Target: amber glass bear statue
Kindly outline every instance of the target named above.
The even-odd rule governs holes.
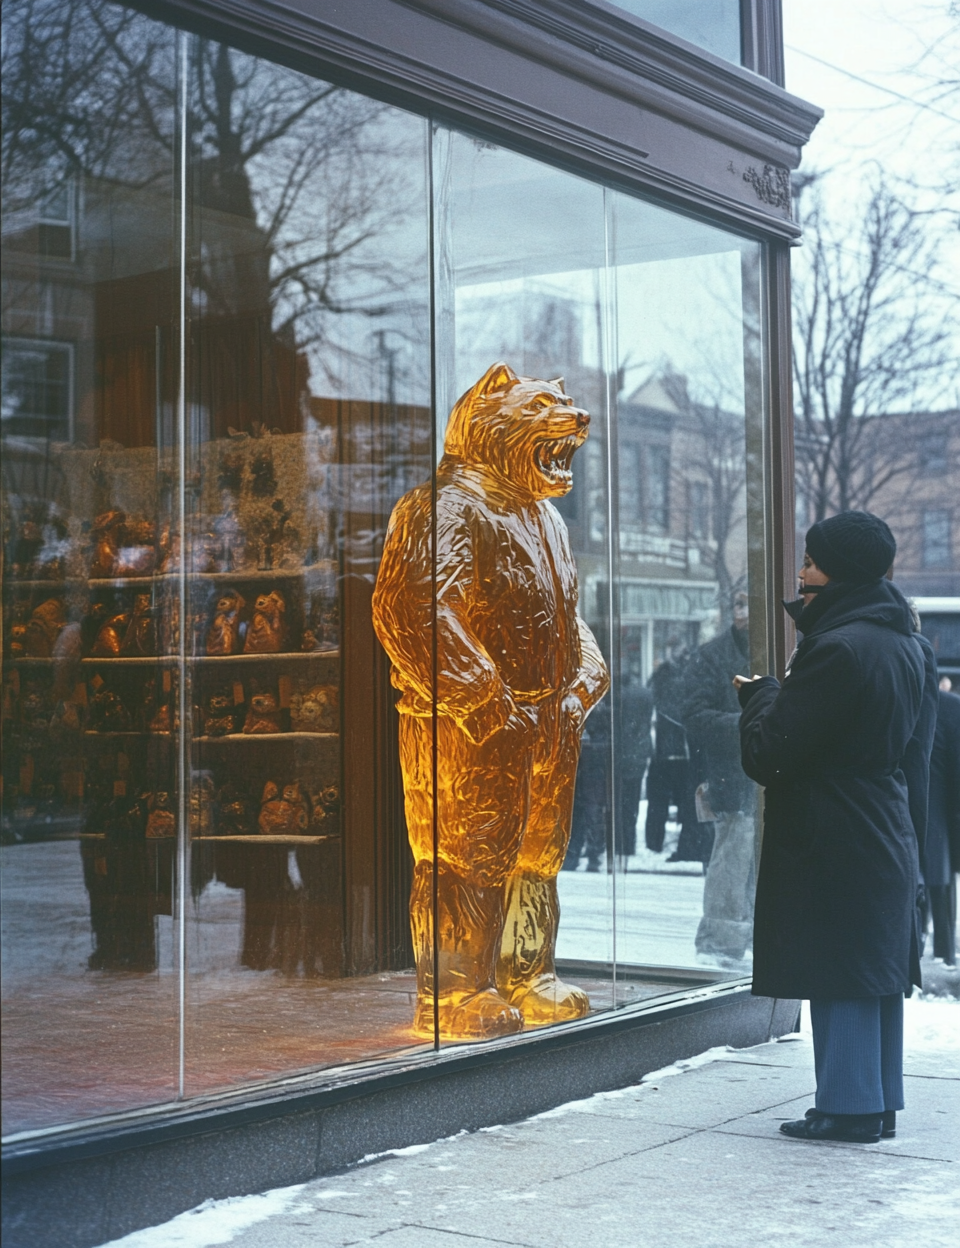
[[[587,713],[605,693],[610,679],[595,639],[577,612],[577,573],[564,521],[549,500],[571,490],[571,458],[587,437],[589,416],[565,394],[561,382],[524,378],[500,362],[458,400],[451,414],[437,475],[435,530],[429,482],[401,497],[391,518],[374,596],[374,627],[394,666],[392,680],[400,690],[400,745],[407,823],[416,866],[409,905],[419,982],[414,1031],[432,1037],[436,992],[441,1038],[467,1040],[509,1034],[528,1027],[583,1016],[590,1006],[584,992],[557,979],[554,959],[559,913],[556,879],[567,849],[582,728]],[[433,865],[433,692],[436,696],[439,855]],[[439,977],[433,971],[433,869],[437,870]],[[436,566],[432,557],[432,532],[436,533]]]

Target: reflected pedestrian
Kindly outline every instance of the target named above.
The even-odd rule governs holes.
[[[798,601],[787,606],[802,636],[783,686],[771,676],[734,679],[741,705],[741,745],[744,770],[766,790],[764,835],[756,902],[753,993],[763,996],[810,999],[817,1084],[816,1103],[803,1120],[783,1123],[780,1130],[793,1138],[871,1143],[895,1132],[895,1112],[903,1107],[903,996],[921,983],[915,910],[919,870],[917,836],[911,819],[908,786],[901,764],[914,742],[920,742],[928,763],[932,726],[928,684],[936,682],[915,635],[910,605],[884,575],[892,564],[897,545],[886,523],[865,512],[846,512],[813,525],[807,535]]]
[[[950,678],[943,678],[940,683],[936,729],[931,760],[927,828],[923,859],[923,871],[925,888],[924,931],[930,918],[933,926],[933,956],[952,966],[956,964],[957,872],[960,868],[960,696],[952,692]]]

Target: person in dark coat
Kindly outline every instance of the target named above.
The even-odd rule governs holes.
[[[866,512],[848,512],[817,523],[808,532],[798,602],[787,605],[802,636],[782,687],[772,676],[736,679],[741,706],[741,753],[744,770],[766,790],[764,833],[756,900],[753,993],[766,996],[810,998],[817,1083],[816,1105],[803,1120],[781,1124],[781,1131],[796,1138],[872,1142],[895,1131],[895,1112],[903,1106],[902,1052],[903,998],[920,980],[918,932],[915,917],[919,869],[917,835],[910,815],[910,792],[901,764],[914,742],[931,737],[925,692],[931,678],[906,599],[885,577],[897,547],[887,524]]]
[[[623,685],[620,702],[620,730],[617,742],[617,761],[616,774],[618,793],[615,828],[616,854],[621,857],[630,857],[636,853],[636,828],[643,779],[651,756],[651,722],[653,710],[653,698],[651,692],[638,680],[631,679]]]
[[[960,696],[941,688],[938,694],[938,712],[931,761],[926,839],[922,861],[926,901],[923,926],[925,931],[928,918],[933,917],[933,955],[952,967],[956,962],[955,934],[957,907],[956,873],[960,868]]]
[[[733,598],[733,624],[701,647],[690,666],[686,682],[687,691],[681,712],[690,741],[696,748],[697,771],[694,776],[702,807],[713,815],[714,845],[706,867],[702,915],[695,938],[696,951],[701,957],[728,969],[741,969],[753,937],[756,843],[756,789],[741,767],[739,730],[740,708],[732,681],[749,661],[747,594],[740,592]]]
[[[647,776],[647,809],[645,823],[645,842],[648,849],[656,853],[662,852],[665,836],[665,828],[671,804],[677,806],[677,819],[681,826],[678,853],[672,856],[673,861],[700,859],[699,838],[694,797],[695,784],[690,777],[690,752],[684,727],[679,719],[688,655],[663,661],[651,675],[648,685],[656,712],[654,751]],[[697,853],[690,849],[695,840]]]

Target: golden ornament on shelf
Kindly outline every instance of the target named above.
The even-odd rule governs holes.
[[[442,1039],[483,1039],[588,1013],[586,993],[559,980],[553,963],[559,916],[556,879],[567,849],[583,721],[610,685],[607,669],[594,637],[577,612],[577,573],[564,521],[548,500],[570,492],[572,456],[587,438],[589,416],[564,393],[562,382],[522,378],[500,362],[458,400],[451,414],[436,482],[436,518],[430,483],[413,489],[398,502],[391,518],[373,601],[375,629],[392,662],[392,681],[400,691],[400,752],[408,829],[415,862],[410,911],[419,985],[414,1027],[418,1035],[433,1036],[435,992]],[[439,855],[433,862],[433,697],[436,701]],[[437,873],[439,967],[433,969],[433,870]]]
[[[276,589],[269,593],[260,595],[256,599],[252,619],[248,627],[244,648],[244,653],[277,653],[283,650],[286,640],[286,629],[283,617],[286,610],[286,603],[284,597]]]

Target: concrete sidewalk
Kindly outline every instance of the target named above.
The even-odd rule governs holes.
[[[529,1248],[788,1248],[955,1248],[960,1240],[960,1004],[941,1002],[908,1002],[907,1109],[900,1117],[897,1139],[872,1146],[798,1143],[778,1134],[779,1122],[800,1116],[812,1102],[814,1084],[809,1036],[792,1037],[747,1050],[711,1051],[679,1073],[662,1072],[635,1086],[566,1105],[535,1118],[391,1154],[305,1185],[202,1207],[170,1222],[114,1242],[124,1248],[199,1248],[228,1242],[235,1248],[343,1247],[371,1243],[381,1248],[491,1248],[507,1245]]]

